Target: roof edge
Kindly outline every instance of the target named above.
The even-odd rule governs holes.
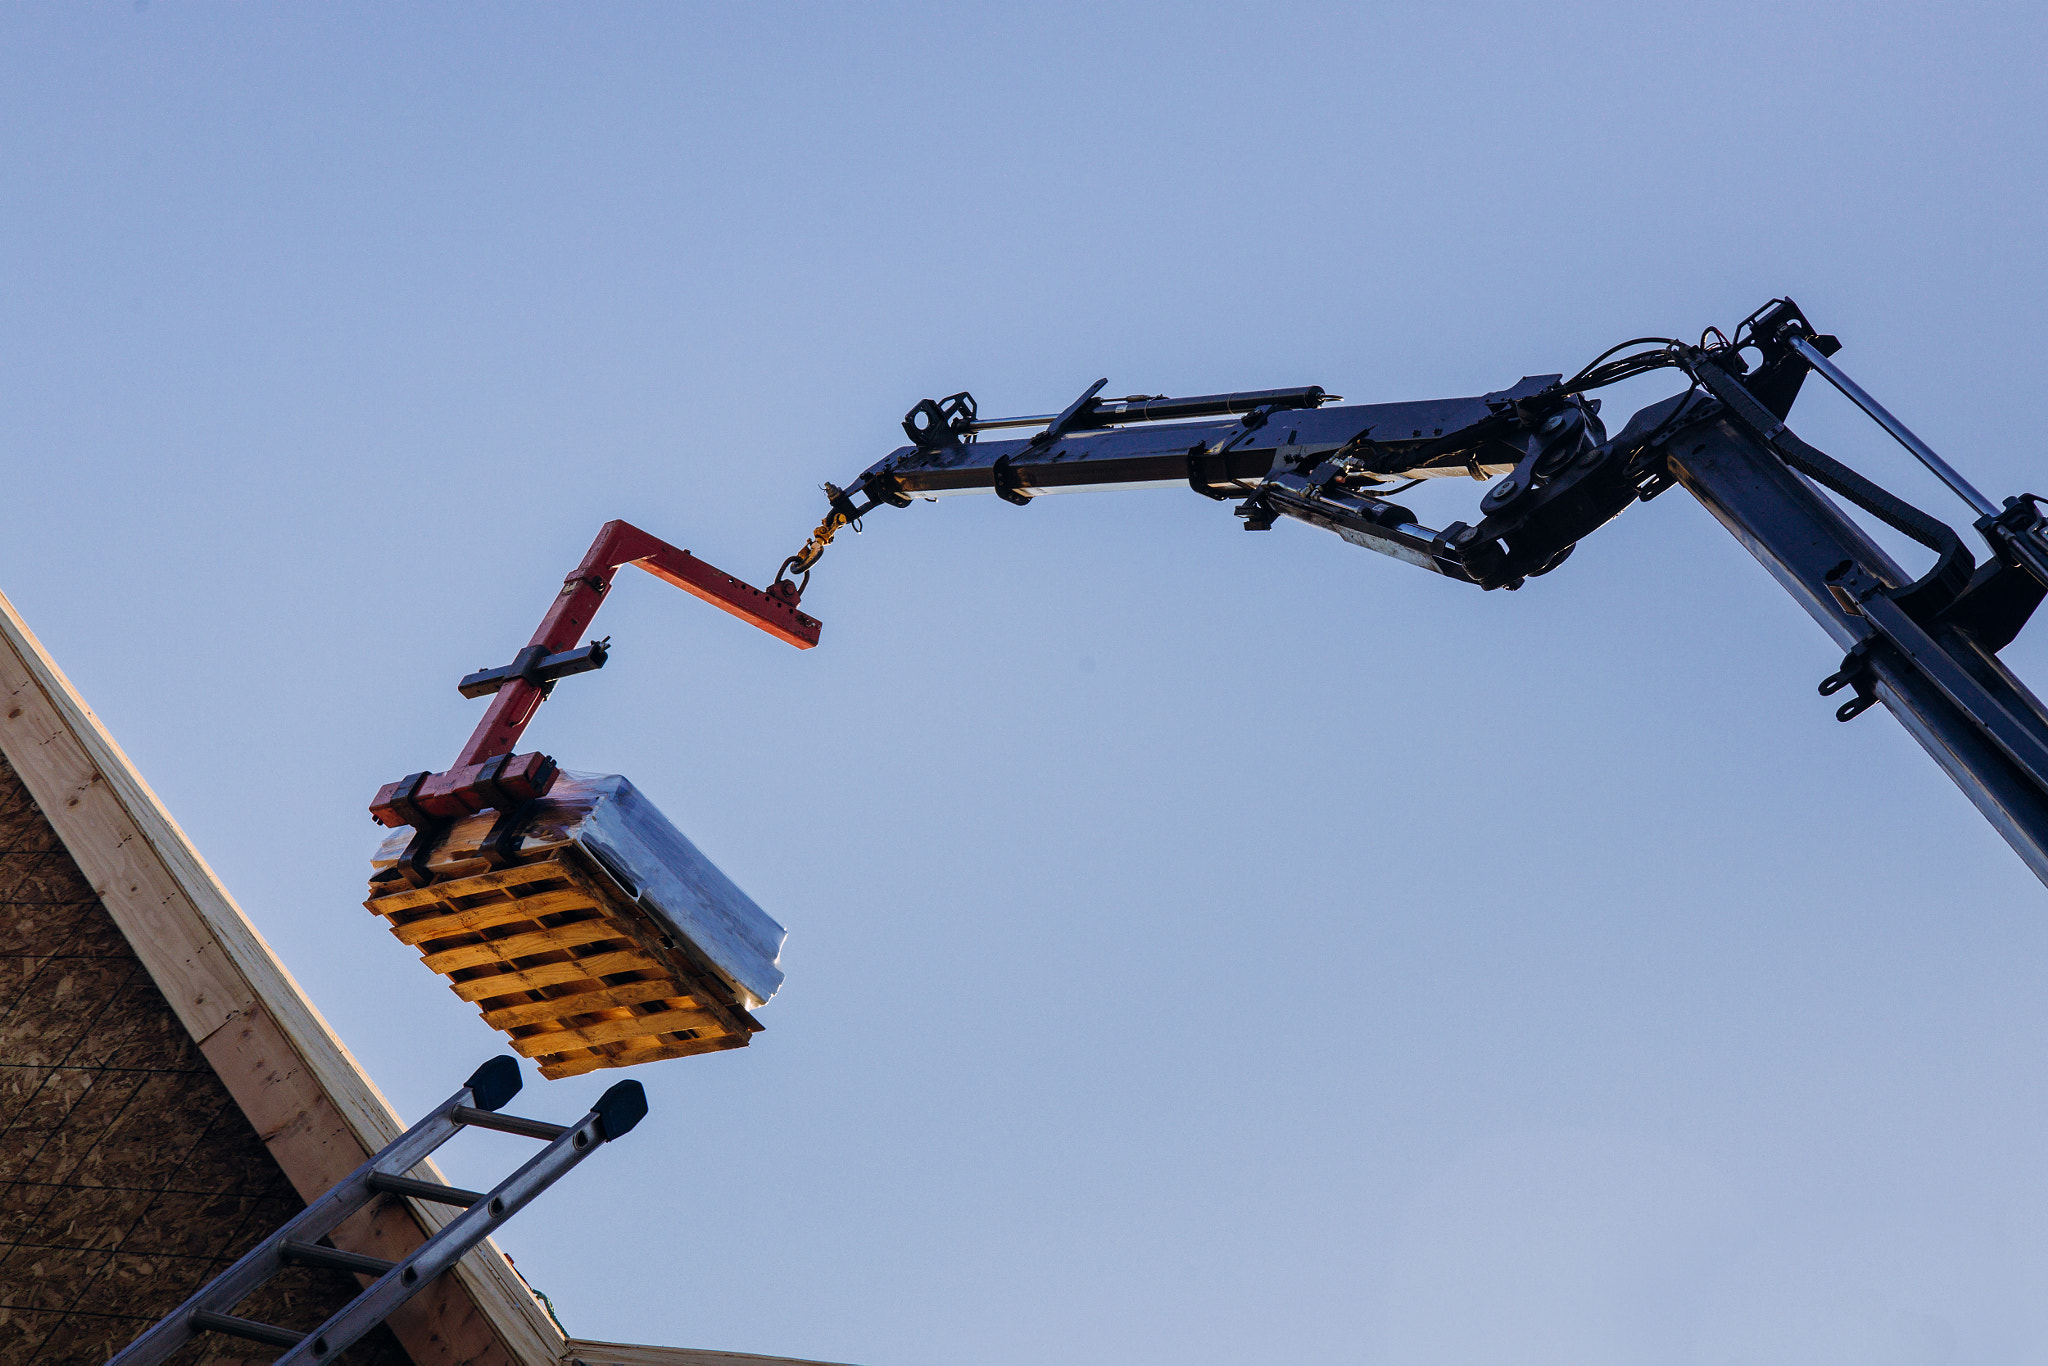
[[[398,1115],[320,1014],[8,600],[0,594],[0,748],[170,1005],[301,1195],[312,1199],[404,1130]],[[415,1362],[477,1365],[496,1358],[520,1366],[555,1366],[568,1343],[494,1243],[487,1242],[465,1256],[449,1278],[423,1292],[390,1322]],[[439,1207],[409,1202],[414,1221],[430,1232],[452,1217]],[[407,1238],[387,1220],[373,1236]]]
[[[835,1366],[839,1364],[799,1359],[712,1350],[672,1348],[569,1339],[559,1366]]]

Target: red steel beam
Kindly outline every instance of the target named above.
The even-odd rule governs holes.
[[[551,654],[575,647],[601,604],[618,569],[634,565],[803,650],[816,646],[822,623],[798,610],[790,601],[752,586],[620,519],[606,523],[551,605],[529,643]],[[524,679],[512,679],[502,686],[451,768],[460,769],[513,750],[545,693]]]

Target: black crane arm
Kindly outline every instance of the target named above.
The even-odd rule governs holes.
[[[1212,499],[1234,499],[1247,529],[1264,530],[1283,516],[1332,530],[1345,540],[1485,589],[1515,589],[1562,564],[1579,540],[1630,506],[1682,485],[1737,537],[1845,650],[1842,666],[1820,684],[1822,694],[1853,693],[1836,711],[1844,722],[1884,702],[2046,883],[2048,879],[2048,710],[1997,658],[2048,593],[2048,530],[2031,494],[1994,506],[1831,363],[1840,343],[1813,330],[1795,303],[1781,298],[1756,311],[1729,337],[1712,328],[1697,346],[1662,337],[1622,343],[1573,376],[1538,375],[1480,397],[1343,406],[1317,386],[1204,396],[1101,398],[1099,380],[1059,414],[983,420],[969,393],[920,402],[903,420],[909,441],[842,489],[826,485],[832,511],[770,590],[794,604],[833,534],[880,505],[986,491],[1022,506],[1045,494],[1114,487],[1189,487]],[[1971,504],[1990,558],[1979,567],[1954,529],[1800,440],[1785,421],[1808,373],[1821,373]],[[1417,480],[1449,476],[1491,480],[1474,521],[1432,530],[1393,498]],[[1643,409],[1610,438],[1590,390],[1663,367],[1689,380],[1686,391]],[[1835,501],[1841,499],[1931,550],[1932,568],[1909,575]],[[1022,439],[982,439],[985,432],[1037,427]]]
[[[969,393],[921,402],[904,420],[910,441],[832,495],[835,507],[848,522],[883,503],[905,506],[913,499],[991,492],[1019,506],[1044,495],[1109,488],[1190,487],[1210,498],[1249,500],[1239,511],[1253,529],[1266,529],[1276,515],[1298,516],[1413,564],[1462,577],[1456,556],[1441,559],[1430,552],[1435,533],[1416,524],[1412,512],[1374,495],[1409,480],[1454,475],[1487,478],[1512,472],[1527,453],[1524,406],[1539,400],[1547,411],[1562,375],[1527,377],[1509,389],[1476,397],[1340,407],[1318,386],[1173,399],[1140,396],[1104,401],[1100,380],[1062,414],[981,420]],[[1041,423],[1037,433],[1016,439],[987,439],[982,433]]]

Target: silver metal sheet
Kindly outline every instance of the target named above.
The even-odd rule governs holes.
[[[641,905],[663,926],[687,940],[703,958],[746,996],[750,1008],[771,999],[783,981],[778,958],[787,931],[739,888],[623,776],[563,773],[543,805],[564,815],[581,810],[566,831],[636,895]],[[534,825],[546,824],[549,815],[543,810]]]
[[[575,841],[668,933],[731,984],[750,1010],[772,998],[783,981],[778,955],[787,931],[740,889],[623,776],[562,772],[547,797],[535,803],[522,824],[520,847],[529,851]],[[388,835],[373,858],[375,867],[388,867],[401,856],[413,832],[403,828]],[[485,823],[473,835],[479,838],[496,813],[486,812],[471,820]]]

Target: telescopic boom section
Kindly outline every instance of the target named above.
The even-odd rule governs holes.
[[[556,767],[546,756],[512,754],[526,727],[559,678],[603,667],[608,641],[576,646],[609,592],[618,570],[633,565],[803,650],[817,645],[822,623],[799,610],[790,594],[759,590],[623,520],[607,522],[578,566],[568,575],[529,642],[508,665],[478,672],[462,680],[461,689],[468,696],[493,695],[487,712],[447,772],[419,772],[381,788],[369,810],[386,827],[427,826],[489,808],[505,809],[547,793]]]
[[[1488,590],[1514,590],[1562,565],[1578,542],[1633,505],[1682,486],[1728,527],[1845,651],[1840,668],[1819,683],[1821,696],[1850,692],[1834,711],[1845,722],[1880,704],[1891,710],[2042,879],[2048,883],[2048,709],[1998,658],[2048,595],[2048,499],[2025,493],[1995,504],[1832,362],[1840,341],[1816,331],[1791,299],[1772,299],[1727,335],[1709,328],[1696,346],[1670,337],[1640,337],[1611,348],[1575,374],[1528,376],[1510,388],[1466,398],[1342,406],[1317,386],[1171,399],[1149,395],[1104,400],[1099,380],[1060,413],[985,419],[968,392],[920,402],[903,420],[909,440],[843,488],[825,485],[832,509],[799,553],[785,562],[776,588],[797,594],[833,534],[877,507],[984,492],[1023,507],[1047,495],[1102,488],[1187,486],[1211,499],[1234,499],[1246,530],[1267,530],[1283,517],[1327,529],[1349,542]],[[1807,373],[1820,373],[1969,504],[1992,557],[1980,566],[1953,529],[1798,438],[1786,424]],[[1414,481],[1461,476],[1490,482],[1474,520],[1431,529],[1395,499]],[[1663,368],[1691,381],[1687,390],[1642,409],[1610,438],[1591,391]],[[1934,553],[1934,566],[1916,577],[1891,559],[1848,510],[1852,508]],[[982,440],[982,433],[1039,426],[1029,438]]]

